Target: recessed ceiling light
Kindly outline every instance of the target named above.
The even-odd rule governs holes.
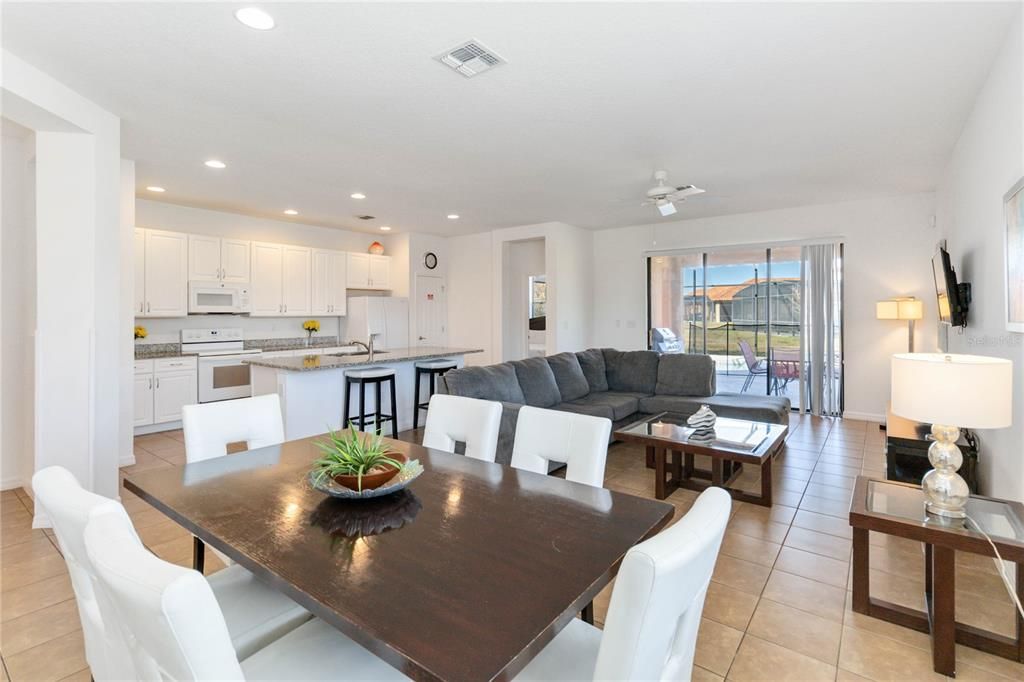
[[[366,195],[362,193],[357,192],[350,195],[352,199],[365,199]]]
[[[218,169],[222,169],[226,168],[226,164],[219,160],[215,159],[206,160],[204,165],[210,168]]]
[[[379,227],[380,230],[385,231],[389,231],[392,229],[391,227],[386,225],[383,225]]]
[[[452,213],[454,214],[448,214],[447,217],[450,220],[456,220],[460,218],[461,217],[457,214]]]
[[[148,191],[158,193],[162,193],[166,191],[165,188],[158,186],[147,186],[146,189]]]
[[[236,19],[246,26],[256,30],[269,30],[274,28],[275,24],[274,20],[268,13],[261,9],[253,7],[239,9],[235,13]]]
[[[300,214],[297,210],[293,209],[287,209],[282,212],[286,215],[293,216]]]

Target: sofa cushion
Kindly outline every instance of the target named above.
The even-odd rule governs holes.
[[[552,409],[556,410],[576,413],[590,416],[606,418],[614,421],[614,413],[612,407],[606,404],[586,403],[578,400],[571,402],[564,402],[552,407]]]
[[[665,396],[657,395],[640,399],[639,408],[642,413],[651,413],[668,412],[684,416],[689,416],[696,412],[702,404],[708,404],[711,410],[721,417],[782,424],[788,424],[790,411],[790,399],[783,397],[725,393],[703,397],[677,396]]]
[[[715,362],[710,356],[701,354],[665,354],[660,357],[654,394],[661,395],[688,396],[709,396],[714,394],[713,380],[715,372]]]
[[[606,374],[606,367],[603,353],[601,349],[588,349],[588,350],[576,353],[576,355],[589,386],[590,392],[601,391],[607,391],[609,387]]]
[[[453,395],[480,399],[523,404],[525,399],[514,369],[510,363],[480,367],[466,367],[450,370],[443,377],[448,393]]]
[[[591,393],[584,397],[570,402],[569,405],[598,406],[604,406],[610,408],[612,412],[611,420],[620,420],[639,411],[639,399],[648,396],[644,393],[608,391]]]
[[[513,367],[527,405],[539,407],[549,407],[561,402],[562,398],[553,371],[544,357],[535,357],[510,363]]]
[[[587,395],[591,390],[576,354],[568,352],[551,355],[546,358],[558,386],[562,401],[571,401]]]
[[[621,351],[613,349],[603,349],[607,380],[609,390],[614,391],[637,392],[649,395],[654,393],[658,376],[659,354],[653,351]]]

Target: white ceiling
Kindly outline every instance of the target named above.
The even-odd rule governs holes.
[[[674,220],[933,189],[1018,3],[572,4],[261,4],[278,22],[273,32],[254,32],[235,21],[232,3],[4,3],[4,46],[123,118],[123,156],[136,159],[139,193],[153,183],[168,188],[159,199],[279,219],[284,208],[297,207],[302,222],[366,230],[387,223],[397,230],[453,234],[555,220],[595,229],[657,221],[656,209],[638,205],[653,170],[665,167],[676,184],[695,183],[709,192],[684,204]],[[467,80],[433,61],[434,55],[474,37],[506,58],[509,64]],[[226,171],[207,170],[201,163],[212,156],[228,162]],[[380,218],[368,225],[352,218],[364,212]],[[357,190],[369,195],[361,202],[348,197]]]

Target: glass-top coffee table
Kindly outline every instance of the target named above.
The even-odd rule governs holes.
[[[947,676],[956,675],[956,643],[1024,663],[1024,619],[1018,614],[1016,621],[1016,637],[1010,638],[956,621],[956,576],[955,553],[959,551],[995,557],[992,546],[978,528],[988,535],[1004,560],[1017,563],[1015,591],[1024,600],[1024,506],[1017,502],[971,495],[967,505],[968,522],[926,515],[924,495],[919,485],[857,477],[849,517],[853,532],[852,603],[853,611],[931,634],[934,671]],[[922,542],[924,546],[925,590],[925,612],[884,601],[870,596],[870,531]]]
[[[655,469],[655,495],[660,501],[680,487],[700,491],[710,486],[723,487],[737,500],[768,506],[772,505],[772,460],[781,448],[788,430],[788,426],[737,419],[718,418],[712,434],[689,427],[684,416],[666,413],[648,416],[615,432],[614,437],[621,441],[638,443],[646,447],[647,467]],[[760,467],[762,493],[758,496],[730,486],[742,470],[743,463],[755,464]],[[711,470],[696,469],[694,455],[705,455],[711,457]]]

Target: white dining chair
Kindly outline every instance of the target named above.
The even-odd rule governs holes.
[[[110,621],[113,617],[110,602],[104,602],[103,591],[97,588],[96,570],[87,553],[84,542],[85,529],[91,518],[100,514],[119,518],[133,544],[142,547],[127,513],[119,502],[85,490],[68,470],[54,465],[34,474],[32,483],[37,502],[51,522],[70,574],[82,625],[87,660],[96,680],[123,680],[137,677],[124,639]],[[282,594],[265,586],[238,565],[210,575],[209,584],[222,608],[232,644],[241,655],[248,656],[310,619],[310,614]]]
[[[210,403],[187,405],[182,408],[182,418],[187,462],[191,463],[226,455],[228,443],[246,442],[248,450],[282,443],[285,439],[279,395],[274,393],[254,397]]]
[[[731,496],[720,488],[709,488],[700,495],[686,515],[661,533],[633,547],[627,552],[616,579],[603,631],[574,618],[517,676],[516,680],[690,680],[697,635],[704,601],[731,509]]]
[[[282,443],[285,439],[279,394],[274,393],[254,397],[210,403],[187,405],[182,408],[182,419],[187,463],[198,462],[227,455],[227,444],[245,442],[248,450]],[[223,553],[213,548],[209,548],[226,565],[232,565],[233,561]]]
[[[219,597],[200,573],[164,561],[143,549],[125,517],[115,514],[95,514],[85,530],[85,546],[100,583],[116,611],[117,625],[130,643],[131,654],[138,672],[136,679],[209,681],[254,679],[279,680],[319,679],[342,680],[403,680],[407,678],[320,619],[312,620],[248,656],[235,648]]]
[[[435,393],[430,400],[422,446],[454,453],[456,444],[460,442],[465,443],[465,456],[490,462],[495,461],[502,410],[501,404],[496,402]]]
[[[612,424],[609,419],[567,412],[525,406],[519,409],[511,462],[512,467],[544,474],[549,472],[549,461],[566,463],[566,480],[603,488],[608,445]]]

